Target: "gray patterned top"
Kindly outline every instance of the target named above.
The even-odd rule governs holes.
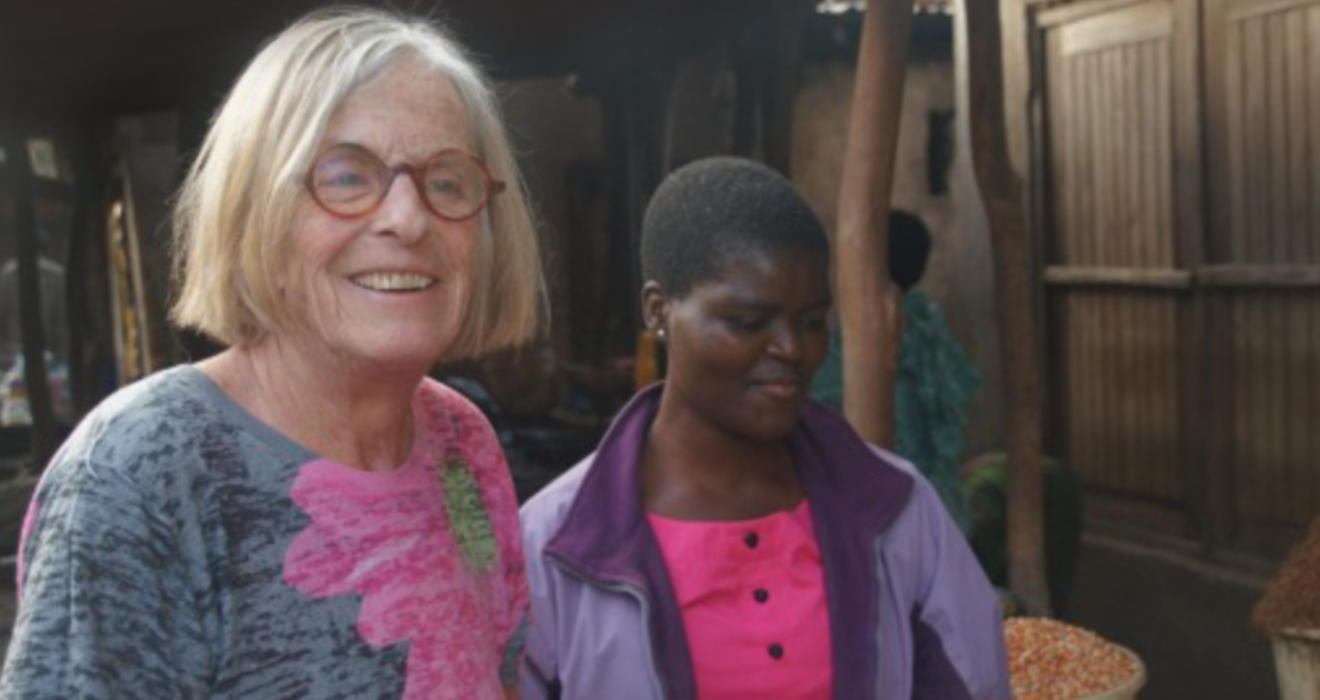
[[[242,410],[196,367],[182,366],[159,373],[115,393],[85,419],[53,459],[38,488],[24,525],[18,570],[21,602],[0,685],[0,698],[500,698],[520,655],[526,592],[512,486],[497,441],[481,414],[452,390],[426,379],[413,399],[418,428],[411,457],[394,472],[369,474],[319,458]],[[467,550],[489,552],[479,567],[463,557]],[[466,542],[464,532],[485,533],[497,542]]]

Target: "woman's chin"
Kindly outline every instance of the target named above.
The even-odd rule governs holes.
[[[372,343],[372,339],[362,339],[357,342],[339,344],[337,355],[348,360],[350,365],[357,366],[384,373],[407,372],[424,373],[444,355],[449,344],[436,341],[427,342],[422,338],[411,338],[401,342],[396,339],[382,339]]]

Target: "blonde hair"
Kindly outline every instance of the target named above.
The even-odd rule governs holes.
[[[223,343],[237,345],[254,343],[289,322],[276,283],[284,243],[302,193],[302,177],[315,155],[328,121],[349,94],[403,56],[417,56],[452,82],[473,133],[476,153],[508,187],[481,213],[470,300],[453,343],[444,359],[457,359],[524,342],[536,333],[546,306],[535,228],[525,185],[516,165],[493,95],[484,76],[453,40],[427,21],[372,9],[341,8],[311,13],[272,39],[248,65],[215,115],[205,141],[180,190],[173,213],[175,273],[179,286],[171,316],[178,325],[194,328]]]

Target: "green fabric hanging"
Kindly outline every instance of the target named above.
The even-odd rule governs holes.
[[[958,463],[963,451],[967,401],[980,383],[979,373],[948,330],[936,301],[921,292],[911,290],[901,299],[904,316],[895,386],[895,452],[913,462],[931,482],[960,528],[966,533],[969,525],[966,502],[958,474]],[[813,381],[813,396],[840,411],[842,402],[842,346],[838,329],[832,331],[829,355]]]

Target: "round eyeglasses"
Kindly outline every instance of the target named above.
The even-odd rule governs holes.
[[[406,173],[412,181],[426,206],[435,215],[448,221],[461,221],[476,215],[487,205],[491,197],[505,189],[505,183],[492,178],[485,166],[478,158],[460,149],[446,149],[437,153],[421,165],[403,164],[391,167],[366,148],[352,144],[341,144],[330,148],[317,157],[306,177],[305,184],[314,201],[326,211],[341,218],[354,218],[368,215],[381,204],[398,174]]]

